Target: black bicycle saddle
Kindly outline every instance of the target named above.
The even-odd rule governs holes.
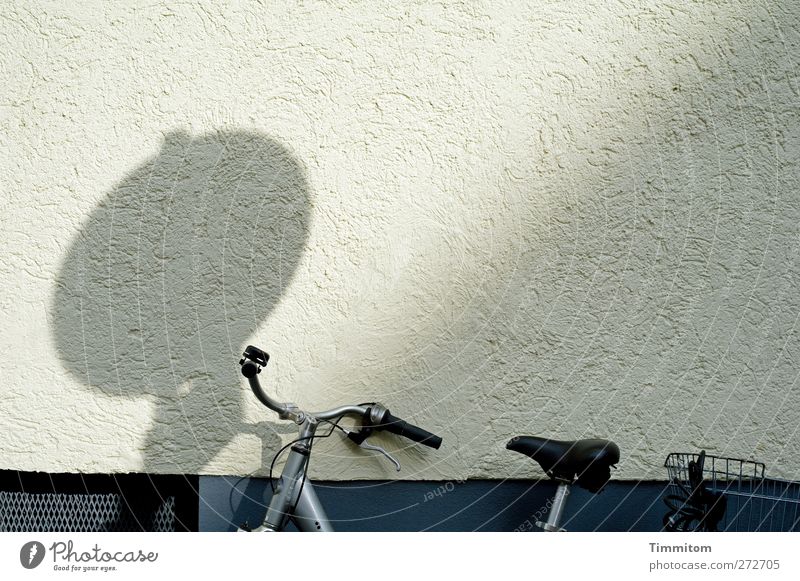
[[[507,443],[506,448],[526,455],[536,461],[551,478],[569,482],[575,481],[578,485],[592,492],[598,492],[610,478],[610,466],[618,464],[620,457],[620,451],[617,445],[611,441],[600,439],[586,439],[575,441],[560,441],[530,436],[517,436]]]

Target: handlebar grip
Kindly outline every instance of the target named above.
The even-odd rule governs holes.
[[[241,372],[245,377],[249,379],[255,377],[259,371],[259,368],[255,362],[249,360],[245,360],[242,364],[241,368]]]
[[[439,449],[442,443],[442,438],[392,415],[388,410],[384,417],[382,425],[378,426],[379,428],[409,439],[435,449]]]

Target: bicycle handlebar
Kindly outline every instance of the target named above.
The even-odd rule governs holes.
[[[244,359],[241,363],[241,372],[247,378],[253,392],[261,403],[278,414],[282,417],[286,415],[290,412],[290,405],[278,402],[269,397],[266,392],[262,389],[257,377],[260,369],[257,364],[250,360]]]
[[[365,418],[371,429],[387,431],[438,450],[442,443],[442,438],[422,428],[407,422],[391,414],[388,409],[378,405],[371,407],[348,405],[310,415],[319,420],[332,420],[348,414],[357,415]],[[269,358],[268,354],[253,346],[248,346],[240,363],[242,374],[248,379],[251,389],[259,401],[268,408],[276,412],[283,419],[292,419],[301,424],[306,415],[293,404],[278,402],[270,397],[262,388],[257,376],[261,369],[267,362]],[[379,410],[384,412],[381,417],[369,417]]]
[[[426,430],[394,416],[387,410],[382,424],[374,427],[377,429],[383,429],[390,432],[435,449],[439,449],[443,439]]]

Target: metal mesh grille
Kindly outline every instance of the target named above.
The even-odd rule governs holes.
[[[69,494],[12,492],[0,491],[0,532],[90,532],[113,531],[143,531],[170,532],[176,530],[175,506],[175,496],[169,496],[162,499],[159,505],[144,513],[132,511],[121,494],[114,493],[102,494]]]

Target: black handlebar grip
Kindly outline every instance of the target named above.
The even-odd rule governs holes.
[[[246,360],[242,363],[241,370],[242,374],[248,379],[252,378],[256,376],[259,370],[258,365],[252,361]]]
[[[421,428],[394,416],[387,411],[383,419],[383,423],[377,427],[435,449],[439,449],[442,443],[442,438],[435,435]]]

